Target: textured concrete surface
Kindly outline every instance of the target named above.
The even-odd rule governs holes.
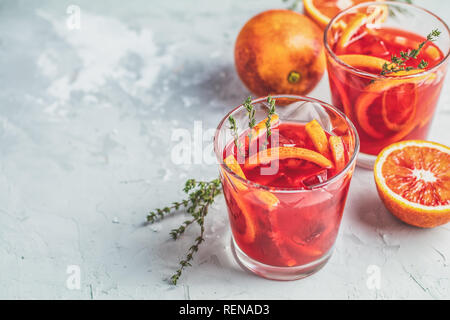
[[[182,198],[181,185],[188,178],[209,179],[217,176],[217,166],[212,163],[176,165],[171,159],[171,152],[178,143],[172,134],[179,128],[193,135],[201,120],[205,146],[209,145],[211,131],[230,108],[239,104],[248,94],[234,72],[232,48],[239,29],[251,16],[265,9],[287,6],[281,0],[223,1],[106,1],[78,1],[50,1],[0,1],[0,298],[93,299],[325,299],[383,299],[398,298],[429,299],[450,298],[450,224],[430,231],[405,226],[388,213],[377,196],[371,172],[358,169],[355,174],[334,255],[324,269],[309,278],[294,282],[276,282],[261,279],[242,270],[232,258],[229,243],[230,236],[223,198],[216,202],[207,219],[207,241],[176,287],[166,282],[199,230],[193,229],[178,242],[173,242],[167,233],[185,219],[181,214],[154,226],[142,226],[148,211]],[[430,139],[447,144],[450,140],[450,82],[447,78]],[[446,21],[450,21],[450,5],[445,1],[415,1],[438,13]],[[326,77],[310,95],[326,101],[331,100]],[[81,9],[81,29],[73,29],[68,18],[73,16],[73,3]],[[370,285],[374,275],[380,275],[379,289]],[[80,271],[79,289],[73,277]]]

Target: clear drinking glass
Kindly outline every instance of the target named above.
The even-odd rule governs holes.
[[[311,98],[289,95],[273,96],[276,102],[276,109],[281,122],[305,124],[316,118],[328,134],[342,137],[348,157],[344,168],[322,181],[299,188],[275,188],[256,183],[243,178],[225,163],[226,152],[235,141],[230,134],[229,121],[231,115],[236,121],[240,136],[245,135],[248,128],[248,111],[241,105],[225,116],[218,126],[214,141],[214,149],[220,165],[220,176],[226,201],[232,233],[232,245],[234,256],[241,266],[265,278],[279,280],[295,280],[310,275],[322,267],[330,258],[338,232],[359,148],[359,139],[354,126],[344,114],[329,104]],[[256,111],[257,123],[267,117],[267,97],[252,101]],[[272,129],[272,135],[276,136],[276,129]],[[279,146],[284,145],[280,137]],[[277,175],[278,171],[269,174]]]
[[[324,37],[330,86],[332,95],[332,103],[347,115],[356,126],[361,142],[361,152],[358,158],[358,165],[372,170],[376,157],[380,151],[390,144],[403,140],[426,140],[440,95],[446,73],[450,51],[450,31],[445,22],[432,13],[422,8],[405,3],[387,1],[362,3],[341,12],[327,26]],[[410,59],[407,63],[418,65],[423,58],[429,64],[425,71],[416,70],[382,75],[383,60],[390,62],[392,53],[399,57],[401,51],[408,53],[413,49],[417,49],[425,37],[434,29],[438,29],[441,33],[436,42],[427,42],[416,59]],[[365,16],[365,24],[360,28],[353,28],[354,34],[347,32],[358,23],[358,19]]]

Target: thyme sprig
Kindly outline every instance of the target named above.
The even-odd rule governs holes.
[[[423,69],[428,66],[428,62],[422,59],[420,63],[418,64],[417,68],[410,66],[406,66],[406,62],[411,59],[416,59],[425,45],[429,42],[433,42],[437,40],[441,33],[438,29],[434,29],[431,33],[427,35],[427,39],[419,44],[418,48],[411,49],[407,51],[400,51],[400,57],[393,55],[391,57],[391,63],[385,63],[382,68],[381,75],[386,75],[397,72],[402,71],[410,71],[416,69]]]
[[[293,10],[297,9],[298,6],[301,1],[302,0],[292,0],[293,1],[292,2],[288,7],[287,9],[289,10]],[[283,0],[283,2],[287,2],[291,1],[291,0]]]
[[[389,14],[391,17],[395,17],[397,12],[400,13],[406,14],[409,12],[403,8],[394,6],[390,6],[392,7],[389,7]],[[392,0],[396,2],[401,2],[409,4],[413,4],[413,1],[411,0]]]
[[[230,127],[228,128],[231,130],[233,137],[235,146],[236,146],[238,152],[242,155],[242,150],[241,152],[242,145],[239,140],[238,128],[237,123],[235,119],[231,114],[228,119]]]
[[[252,138],[252,129],[255,127],[256,123],[256,119],[255,117],[256,111],[254,107],[251,102],[252,102],[252,98],[250,95],[246,100],[243,105],[247,111],[247,112],[249,119],[249,126],[250,130],[249,133],[249,137]]]
[[[269,105],[269,107],[267,119],[265,123],[266,127],[267,135],[267,140],[270,138],[271,134],[271,119],[272,117],[275,113],[276,112],[275,107],[275,102],[276,102],[269,94],[267,101]]]
[[[193,244],[189,249],[184,259],[179,262],[179,268],[170,278],[171,283],[176,284],[182,273],[185,268],[191,265],[194,255],[198,250],[201,243],[205,242],[204,235],[205,229],[204,225],[205,217],[207,216],[209,207],[214,201],[217,196],[223,192],[218,178],[208,182],[198,181],[190,179],[186,181],[183,191],[188,195],[188,199],[184,200],[181,202],[174,202],[172,206],[154,210],[147,217],[147,222],[152,223],[159,221],[165,217],[168,213],[179,210],[182,207],[186,208],[186,212],[190,214],[192,218],[183,222],[178,228],[171,230],[170,235],[175,240],[179,239],[189,226],[196,223],[200,226],[200,234],[195,240]]]

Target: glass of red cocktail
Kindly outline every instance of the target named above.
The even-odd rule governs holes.
[[[337,236],[359,148],[359,140],[354,126],[344,114],[332,106],[314,99],[297,96],[274,96],[277,113],[270,119],[270,135],[267,134],[267,98],[252,100],[257,126],[249,130],[248,110],[243,106],[239,106],[228,114],[219,125],[214,140],[215,153],[220,163],[220,176],[227,205],[232,233],[232,246],[235,257],[241,266],[265,278],[280,280],[290,280],[299,279],[313,273],[323,266],[329,259]],[[230,117],[234,118],[238,128],[233,138],[228,123]]]
[[[358,159],[358,165],[371,169],[379,152],[390,144],[403,140],[426,139],[439,98],[446,72],[450,50],[450,32],[448,26],[437,16],[426,10],[410,4],[385,1],[387,2],[367,2],[350,8],[340,13],[330,22],[325,31],[325,42],[329,79],[333,103],[351,119],[357,129],[361,142],[361,152]]]

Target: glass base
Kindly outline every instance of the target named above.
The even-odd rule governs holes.
[[[357,166],[365,169],[372,170],[374,169],[375,162],[377,158],[377,156],[361,153],[359,153],[357,159]]]
[[[240,266],[244,269],[264,278],[271,280],[287,281],[298,280],[309,276],[320,270],[327,262],[331,256],[333,251],[333,248],[328,251],[329,252],[319,259],[306,265],[290,267],[282,267],[267,265],[259,262],[246,255],[237,245],[231,236],[231,246],[234,257]]]

